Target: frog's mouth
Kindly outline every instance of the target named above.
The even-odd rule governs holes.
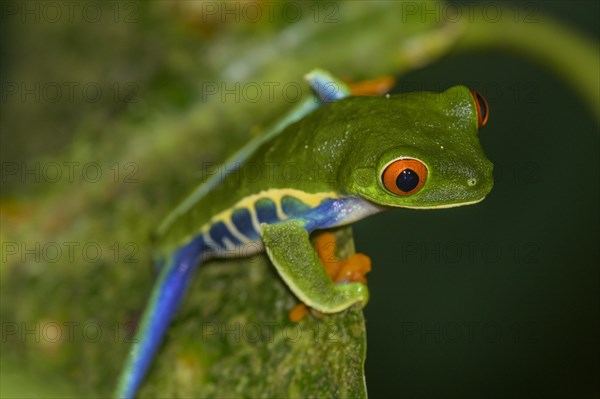
[[[436,205],[413,206],[407,205],[409,206],[398,206],[399,208],[414,209],[418,210],[443,209],[452,208],[476,204],[484,200],[486,196],[483,196],[482,198],[470,201],[446,204]]]
[[[491,178],[477,187],[470,187],[472,190],[466,192],[464,196],[463,196],[445,201],[441,201],[436,198],[437,196],[430,192],[428,193],[423,192],[418,202],[412,200],[412,203],[402,204],[398,204],[398,207],[410,209],[421,209],[425,210],[430,209],[443,209],[452,208],[476,204],[484,200],[491,191],[493,187],[493,180]]]

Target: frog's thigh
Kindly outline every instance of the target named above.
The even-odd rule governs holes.
[[[271,225],[262,224],[262,238],[268,255],[280,275],[295,295],[307,305],[323,313],[333,313],[341,311],[357,303],[365,306],[369,296],[367,287],[363,284],[354,282],[337,285],[331,280],[318,256],[310,242],[308,233],[297,220]]]

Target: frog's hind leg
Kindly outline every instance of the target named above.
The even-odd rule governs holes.
[[[140,386],[162,341],[168,327],[181,302],[187,287],[194,274],[195,270],[199,265],[204,246],[202,239],[198,238],[175,252],[165,263],[161,268],[160,274],[152,292],[150,300],[145,310],[139,329],[129,353],[125,367],[120,377],[115,396],[119,398],[133,398]]]
[[[305,75],[305,79],[309,84],[317,97],[321,103],[328,103],[340,100],[351,95],[356,96],[379,96],[388,93],[394,86],[396,82],[393,76],[387,75],[364,81],[354,82],[347,82],[322,69],[315,69]]]
[[[320,69],[315,69],[305,75],[304,79],[306,80],[313,90],[320,103],[328,103],[340,100],[350,95],[350,89],[342,80],[337,78],[327,71]]]
[[[380,96],[385,94],[389,92],[394,86],[396,82],[393,76],[385,75],[373,79],[362,81],[349,83],[348,87],[351,95],[358,96]]]

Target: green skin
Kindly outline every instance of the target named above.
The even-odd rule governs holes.
[[[426,209],[460,206],[481,201],[489,192],[493,186],[492,164],[485,156],[479,142],[477,112],[469,89],[463,86],[455,86],[442,93],[419,92],[387,97],[350,97],[317,109],[297,123],[291,125],[275,138],[262,145],[245,163],[241,170],[228,176],[207,195],[160,227],[158,236],[159,252],[168,253],[182,245],[215,215],[231,207],[245,197],[266,190],[280,188],[293,188],[309,193],[335,192],[342,196],[353,194],[383,206]],[[395,195],[384,188],[380,181],[381,169],[390,161],[402,157],[420,159],[427,167],[429,172],[427,182],[419,192],[408,196]],[[469,185],[470,178],[478,180],[474,186]],[[297,174],[291,176],[286,167]],[[262,174],[255,179],[257,169]]]
[[[239,171],[229,175],[207,195],[163,228],[163,253],[169,253],[190,240],[213,216],[230,208],[244,198],[266,190],[294,188],[308,194],[332,192],[341,197],[357,196],[379,206],[424,209],[455,207],[479,202],[489,193],[493,185],[492,164],[485,156],[479,143],[477,110],[469,89],[463,86],[455,86],[442,93],[421,92],[385,97],[349,97],[320,108],[284,130],[280,135],[260,146]],[[293,292],[308,305],[326,313],[339,312],[357,302],[367,303],[369,291],[361,284],[334,285],[325,273],[309,241],[309,234],[301,220],[264,225],[261,234],[267,253],[281,276]],[[428,177],[424,186],[414,195],[400,196],[387,191],[381,180],[382,171],[387,164],[398,158],[416,158],[428,167]],[[356,216],[338,224],[346,224],[365,216],[359,210]],[[286,173],[285,166],[293,165],[294,174]],[[299,264],[311,264],[309,268],[298,268]]]
[[[283,192],[311,206],[309,211],[268,223],[254,224],[255,237],[242,243],[257,242],[262,245],[280,275],[295,295],[309,306],[325,313],[339,312],[355,304],[365,305],[369,297],[367,287],[360,283],[333,284],[309,240],[311,231],[350,223],[390,207],[425,209],[454,207],[479,202],[489,193],[493,185],[492,164],[484,155],[478,139],[478,111],[469,89],[463,86],[455,86],[442,93],[415,93],[381,97],[347,97],[312,110],[310,106],[299,106],[305,116],[288,117],[280,130],[242,151],[242,167],[221,179],[210,179],[169,215],[157,232],[158,251],[157,258],[162,260],[161,272],[141,324],[136,345],[132,349],[117,391],[117,397],[133,397],[138,388],[191,276],[199,255],[224,256],[217,251],[207,251],[204,246],[211,227],[230,220],[233,210],[246,209],[258,218],[257,198],[266,198],[281,205]],[[397,195],[386,188],[381,178],[387,164],[402,158],[418,159],[427,167],[428,175],[423,186],[411,195]]]

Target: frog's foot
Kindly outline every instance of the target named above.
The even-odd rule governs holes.
[[[373,79],[359,82],[349,83],[348,86],[352,95],[359,96],[379,96],[388,93],[395,84],[395,80],[392,76],[386,75]]]
[[[358,253],[352,255],[346,259],[340,260],[335,257],[336,247],[336,239],[334,234],[326,232],[318,236],[315,241],[315,249],[324,266],[327,273],[335,284],[343,284],[352,282],[367,283],[366,274],[371,271],[371,260],[366,254]],[[289,313],[289,319],[293,322],[299,322],[309,313],[309,307],[302,303],[295,306]]]
[[[290,321],[294,323],[298,323],[308,314],[309,310],[307,306],[304,303],[300,303],[292,308],[289,312],[288,317]]]
[[[339,261],[340,265],[339,271],[333,280],[336,284],[351,282],[359,282],[364,284],[368,283],[365,274],[371,271],[371,260],[367,255],[360,253],[352,255],[343,261]]]

